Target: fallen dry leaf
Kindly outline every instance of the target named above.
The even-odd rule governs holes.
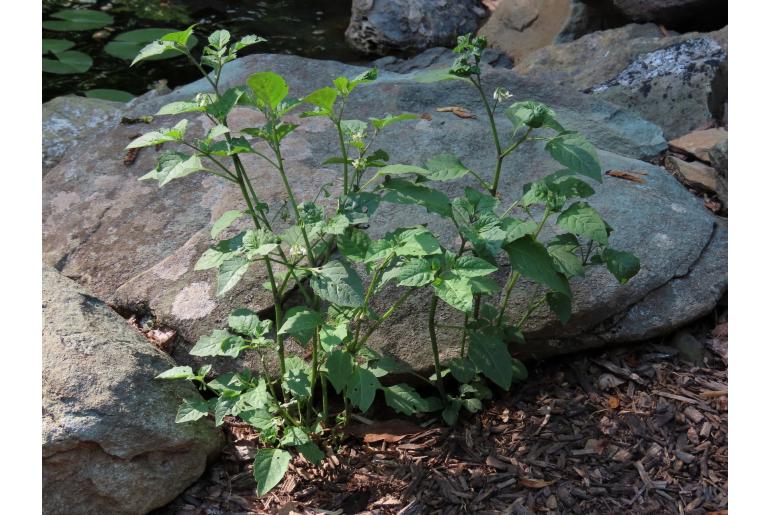
[[[630,172],[618,170],[610,170],[606,172],[605,171],[605,175],[638,183],[640,184],[644,184],[645,180]],[[647,175],[639,172],[634,173],[645,175]]]
[[[351,424],[346,427],[345,431],[352,436],[363,439],[364,443],[370,443],[382,441],[390,443],[398,442],[407,436],[422,432],[423,428],[410,422],[399,419],[390,419],[392,420],[378,421],[373,424]]]
[[[552,484],[555,483],[555,480],[548,481],[544,480],[536,479],[522,478],[519,480],[519,484],[525,487],[529,488],[538,489],[543,488]]]
[[[430,121],[432,120],[432,116],[428,113],[427,112],[421,114],[420,117],[422,119]]]
[[[474,114],[465,108],[457,106],[451,106],[447,107],[442,107],[436,108],[437,112],[450,112],[461,118],[467,119],[470,118],[477,118]]]
[[[615,396],[610,396],[608,399],[608,404],[611,409],[616,409],[618,408],[620,404],[620,400]]]

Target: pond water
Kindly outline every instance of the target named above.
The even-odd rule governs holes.
[[[43,102],[60,95],[79,94],[95,89],[116,89],[139,95],[151,88],[156,81],[166,80],[172,88],[199,78],[197,71],[182,57],[144,63],[139,68],[128,68],[130,61],[107,54],[105,47],[122,33],[138,29],[155,28],[183,29],[194,23],[199,24],[196,33],[206,36],[215,29],[226,28],[236,39],[248,34],[254,34],[267,38],[268,42],[245,49],[241,55],[252,53],[283,53],[355,63],[364,61],[364,57],[347,46],[344,40],[344,31],[349,20],[351,0],[79,0],[43,0],[43,20],[53,20],[52,15],[64,9],[84,9],[106,12],[115,20],[104,28],[73,31],[56,31],[43,29],[43,39],[65,39],[75,44],[70,50],[84,53],[91,57],[93,64],[86,72],[69,74],[43,73]],[[203,46],[199,43],[193,54]]]

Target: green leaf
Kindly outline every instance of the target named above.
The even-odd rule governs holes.
[[[136,97],[132,94],[125,91],[113,89],[92,89],[85,92],[85,96],[89,98],[94,98],[111,101],[120,102],[127,102]]]
[[[42,23],[44,29],[55,31],[80,31],[97,29],[112,24],[114,20],[112,16],[101,11],[82,9],[66,9],[52,14],[51,17],[61,21],[46,21]]]
[[[457,357],[449,361],[448,366],[453,376],[461,383],[468,383],[476,376],[476,369],[472,362],[466,358],[461,358]]]
[[[468,357],[475,366],[477,370],[503,389],[508,390],[511,384],[513,373],[510,354],[498,331],[490,327],[477,330],[470,331]]]
[[[206,105],[205,110],[215,118],[225,124],[228,115],[242,97],[245,92],[240,88],[230,88],[225,93],[218,97],[210,104]]]
[[[548,243],[547,248],[548,253],[552,258],[556,268],[568,278],[575,276],[584,276],[584,271],[582,260],[573,252],[580,247],[578,240],[573,234],[563,234],[556,237]]]
[[[640,261],[636,256],[628,252],[615,250],[610,248],[605,248],[602,253],[602,257],[608,270],[616,277],[620,284],[624,284],[640,271]]]
[[[253,470],[253,474],[257,484],[257,495],[263,496],[279,483],[282,479],[287,471],[291,455],[286,451],[279,449],[273,449],[263,448],[258,451],[254,461]]]
[[[289,90],[285,80],[279,75],[273,72],[266,71],[253,74],[247,79],[247,84],[251,89],[258,100],[272,110],[275,110],[288,94]]]
[[[443,193],[437,190],[408,181],[399,179],[391,179],[383,183],[380,187],[387,191],[382,198],[383,201],[399,204],[414,205],[418,205],[424,207],[428,212],[432,212],[447,218],[451,217],[451,204],[448,197]]]
[[[303,368],[298,367],[290,368],[287,362],[287,371],[284,380],[284,387],[292,393],[296,397],[303,399],[309,398],[311,394],[311,389],[310,380],[307,371]]]
[[[91,57],[84,53],[72,50],[68,50],[55,54],[55,59],[42,58],[42,68],[44,72],[56,74],[70,74],[83,73],[89,70],[93,63]]]
[[[410,256],[421,257],[441,253],[441,247],[436,237],[426,228],[422,226],[399,229],[385,237],[394,242],[393,251],[397,256]]]
[[[533,101],[521,101],[513,104],[505,110],[505,114],[514,126],[514,132],[524,125],[533,128],[547,127],[555,130],[558,132],[564,132],[564,128],[556,121],[555,113],[552,109],[541,103]]]
[[[50,39],[42,38],[42,54],[51,53],[56,54],[62,52],[71,48],[76,44],[72,41],[61,39]]]
[[[526,367],[521,361],[516,358],[511,358],[512,362],[513,375],[513,379],[517,381],[525,381],[528,377],[528,372]]]
[[[456,260],[451,268],[452,272],[462,277],[477,277],[489,275],[497,270],[496,266],[492,265],[486,260],[473,256],[466,255],[458,258]]]
[[[246,257],[252,260],[267,255],[278,247],[279,238],[273,233],[266,229],[253,229],[245,232],[243,239],[243,246],[246,251]]]
[[[172,102],[162,106],[156,115],[173,115],[191,112],[203,112],[206,108],[197,102],[185,101],[178,101],[176,102]]]
[[[383,388],[386,404],[392,408],[397,412],[409,416],[417,412],[422,412],[426,411],[426,405],[425,401],[414,388],[406,384],[399,384]]]
[[[208,38],[209,44],[216,49],[220,49],[226,46],[230,40],[231,34],[226,30],[222,29],[212,32]]]
[[[247,346],[247,343],[240,337],[223,330],[215,330],[210,336],[201,336],[195,346],[190,350],[190,354],[196,356],[220,356],[237,357],[240,352]]]
[[[362,305],[364,296],[363,285],[360,276],[348,264],[336,260],[332,260],[319,269],[315,269],[310,282],[311,287],[319,297],[338,306],[351,307],[358,307]]]
[[[374,399],[377,389],[380,388],[380,383],[374,374],[369,370],[360,366],[354,365],[354,369],[348,383],[348,397],[352,404],[364,412],[370,407]]]
[[[313,337],[315,331],[323,322],[323,315],[317,311],[309,309],[303,306],[296,306],[291,308],[286,312],[284,321],[277,334],[288,334],[294,337],[302,343],[305,343]]]
[[[519,272],[524,276],[546,286],[555,291],[571,297],[571,292],[567,281],[564,276],[559,273],[545,247],[531,237],[527,236],[506,244],[504,248],[508,254],[511,267]]]
[[[218,398],[214,406],[214,416],[215,426],[218,427],[222,425],[225,416],[234,414],[233,409],[238,401],[238,393],[226,392]]]
[[[263,38],[252,34],[245,36],[231,46],[231,52],[233,53],[238,51],[248,46],[267,41]]]
[[[218,220],[213,224],[211,231],[211,237],[216,238],[221,232],[229,227],[233,222],[245,214],[239,210],[228,210],[222,214]]]
[[[557,225],[573,234],[585,237],[602,245],[607,245],[608,241],[608,235],[606,226],[604,221],[598,213],[585,202],[576,202],[560,214],[556,221]]]
[[[280,443],[281,447],[294,446],[298,446],[310,442],[310,439],[307,433],[304,429],[293,426],[289,426],[284,431],[284,435]]]
[[[423,286],[431,282],[435,279],[436,270],[433,269],[431,262],[423,258],[412,258],[400,266],[390,270],[383,275],[383,284],[392,278],[396,278],[398,286],[417,287]]]
[[[208,415],[209,410],[207,402],[198,396],[195,397],[185,398],[178,410],[175,421],[177,423],[192,422]]]
[[[208,171],[203,165],[199,156],[195,155],[191,156],[177,152],[166,152],[159,157],[156,169],[142,176],[139,180],[143,180],[154,179],[158,181],[158,186],[162,187],[172,180],[181,178],[195,173]]]
[[[569,320],[572,313],[571,297],[555,292],[548,292],[546,295],[546,301],[553,312],[564,326]]]
[[[456,423],[459,415],[459,412],[462,406],[462,402],[460,400],[453,397],[449,397],[448,403],[444,408],[442,412],[442,418],[447,425],[452,426]]]
[[[473,307],[474,293],[469,278],[455,275],[450,272],[444,274],[433,283],[434,289],[439,298],[451,306],[461,311],[466,312],[471,311]]]
[[[530,220],[526,221],[519,220],[511,217],[509,217],[502,220],[501,228],[505,233],[505,237],[504,239],[505,243],[509,243],[517,239],[536,232],[538,225],[535,221]]]
[[[145,147],[173,141],[180,141],[184,136],[189,121],[185,119],[179,122],[172,128],[166,128],[150,132],[139,137],[132,141],[126,148],[127,149]]]
[[[546,151],[548,151],[554,159],[574,172],[590,177],[598,182],[602,182],[602,177],[601,168],[595,148],[582,135],[572,132],[565,132],[549,141],[545,146]]]
[[[255,338],[262,336],[268,332],[272,324],[272,320],[260,320],[257,314],[251,310],[246,308],[240,308],[233,311],[228,318],[228,326],[237,333],[246,335],[250,337]]]
[[[111,56],[129,61],[150,60],[154,61],[178,57],[183,54],[170,42],[154,43],[169,33],[173,33],[174,29],[162,28],[146,28],[126,32],[119,34],[111,41],[105,45],[104,51]],[[193,35],[186,44],[187,48],[191,49],[197,44],[197,40]],[[136,60],[141,52],[145,53],[143,58]],[[149,51],[148,47],[153,47]]]
[[[249,260],[241,256],[236,255],[227,258],[219,265],[218,270],[216,295],[220,296],[232,289],[240,280],[246,272],[251,264]]]
[[[408,120],[419,119],[418,115],[411,113],[404,113],[397,115],[388,115],[381,119],[375,118],[370,118],[372,125],[379,130],[380,130],[389,125],[396,122]]]
[[[328,323],[324,323],[321,328],[319,335],[320,342],[323,349],[328,352],[332,351],[348,337],[348,328],[346,322],[340,322],[336,325]]]
[[[233,372],[229,372],[219,376],[211,381],[207,382],[207,387],[214,392],[219,395],[227,392],[240,394],[242,392],[247,388],[239,375]],[[213,333],[217,333],[216,329]]]
[[[354,365],[351,354],[339,349],[335,349],[328,354],[327,362],[328,378],[335,390],[338,394],[342,392],[344,387],[349,383],[353,375]]]
[[[317,113],[329,116],[333,114],[334,104],[339,93],[335,88],[325,87],[314,91],[302,99],[302,101],[314,105],[320,110],[315,113]]]
[[[437,181],[451,181],[456,180],[468,174],[470,170],[462,164],[458,158],[452,154],[444,153],[433,157],[426,162],[425,166],[429,173],[425,174],[426,179]]]
[[[194,267],[194,271],[205,270],[218,267],[227,259],[240,250],[243,243],[245,233],[241,233],[230,239],[223,240],[205,251],[196,263]]]
[[[319,447],[313,442],[309,440],[309,442],[297,446],[297,450],[310,462],[315,465],[319,465],[326,457]]]
[[[188,366],[177,366],[165,371],[157,376],[156,375],[156,379],[167,379],[171,380],[184,379],[190,379],[196,377],[192,370],[192,368]]]
[[[183,31],[172,32],[164,35],[159,38],[163,41],[169,42],[183,46],[187,45],[189,40],[192,36],[195,25],[192,25]]]
[[[363,261],[366,256],[367,252],[371,245],[371,240],[368,234],[363,230],[356,228],[351,228],[337,239],[337,249],[349,260],[355,262]]]

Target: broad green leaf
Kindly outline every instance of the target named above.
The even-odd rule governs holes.
[[[337,238],[337,249],[349,260],[355,262],[363,261],[371,244],[371,240],[368,234],[363,230],[356,228],[352,228],[346,231],[343,235]]]
[[[85,91],[85,97],[118,102],[127,102],[132,100],[135,96],[129,92],[113,89],[93,89]]]
[[[245,36],[231,46],[231,52],[236,52],[248,46],[267,41],[263,38],[252,34]]]
[[[468,412],[472,413],[476,413],[482,409],[482,404],[480,399],[474,398],[465,398],[461,399],[462,405]]]
[[[503,389],[508,390],[511,384],[513,373],[511,365],[511,357],[506,346],[498,332],[493,327],[470,331],[468,357],[475,366],[477,370]]]
[[[326,366],[328,371],[328,378],[335,390],[338,394],[342,392],[344,387],[349,383],[353,375],[354,369],[354,365],[351,354],[339,349],[335,349],[328,354]]]
[[[171,380],[182,379],[190,379],[195,377],[191,367],[187,366],[177,366],[165,371],[157,376],[156,375],[156,379],[167,379]]]
[[[283,77],[273,72],[266,71],[253,74],[247,79],[247,84],[251,89],[258,100],[272,110],[275,110],[288,94],[289,89]]]
[[[257,484],[257,495],[263,496],[279,483],[282,479],[287,471],[291,455],[286,451],[279,449],[273,449],[263,448],[258,451],[254,461],[253,470],[253,474]]]
[[[284,387],[296,397],[303,399],[309,398],[311,394],[311,389],[310,380],[308,374],[304,369],[300,368],[290,369],[287,365],[287,371],[284,380]]]
[[[130,66],[132,66],[139,62],[153,58],[158,59],[162,56],[177,53],[181,55],[172,42],[162,41],[153,41],[140,49],[132,61]],[[127,57],[129,52],[133,52],[135,45],[132,43],[121,44],[118,48],[113,47],[113,52],[120,52]]]
[[[179,141],[183,138],[187,128],[188,120],[184,119],[179,122],[172,128],[167,128],[147,133],[132,141],[126,148],[127,149],[145,147],[173,141]]]
[[[348,334],[348,330],[347,323],[341,322],[336,325],[329,323],[324,323],[320,330],[319,337],[322,348],[328,352],[331,352],[347,338]]]
[[[562,294],[554,292],[548,292],[546,295],[546,300],[550,308],[564,326],[569,320],[572,313],[572,309],[571,298]]]
[[[221,232],[229,227],[233,222],[245,214],[239,210],[228,210],[221,215],[219,219],[213,224],[211,231],[211,237],[216,238]]]
[[[266,407],[272,400],[271,394],[268,391],[266,382],[264,378],[260,378],[256,387],[248,389],[242,393],[240,398],[243,403],[248,406],[255,409],[261,409]]]
[[[208,150],[212,155],[219,156],[230,156],[242,153],[253,153],[254,150],[246,139],[242,137],[235,137],[225,140],[221,140],[216,142],[209,147]]]
[[[527,236],[506,244],[504,248],[508,254],[511,267],[519,272],[524,276],[546,286],[552,290],[571,297],[571,292],[567,281],[564,276],[559,273],[545,247],[531,237]]]
[[[381,119],[375,118],[370,118],[372,125],[379,130],[380,130],[389,125],[396,122],[408,120],[419,119],[418,115],[411,113],[404,113],[397,115],[388,115]]]
[[[320,113],[328,116],[333,114],[333,107],[339,93],[337,90],[329,87],[325,87],[314,91],[302,99],[303,102],[309,103],[317,107]]]
[[[505,233],[504,242],[509,243],[517,239],[536,232],[538,224],[534,221],[529,220],[525,221],[520,220],[510,217],[501,220],[501,228]]]
[[[393,250],[397,256],[414,256],[419,257],[441,253],[441,247],[436,237],[426,228],[422,226],[416,226],[416,227],[399,229],[390,235],[385,237],[394,240]]]
[[[574,172],[590,177],[598,182],[602,182],[602,177],[601,168],[596,151],[592,144],[581,135],[573,132],[566,132],[550,140],[545,146],[546,151],[548,151],[554,159]]]
[[[319,465],[323,460],[326,456],[314,442],[310,441],[308,442],[297,446],[297,450],[310,462],[315,465]]]
[[[214,330],[212,334],[200,337],[195,346],[190,350],[190,354],[196,356],[224,356],[237,357],[238,353],[246,346],[246,342],[239,336],[234,335],[224,330]]]
[[[474,293],[471,284],[470,279],[466,277],[461,277],[451,273],[445,273],[433,283],[434,289],[439,298],[456,309],[465,312],[471,311],[473,307]]]
[[[76,45],[72,41],[61,39],[50,39],[42,38],[42,53],[45,54],[50,52],[54,54],[62,52],[71,48]]]
[[[395,277],[398,285],[402,286],[413,287],[423,286],[431,282],[435,279],[436,270],[433,269],[431,262],[423,258],[412,258],[400,266],[389,271],[383,274],[383,282]]]
[[[218,395],[228,392],[239,394],[245,390],[246,386],[239,375],[239,374],[233,372],[229,372],[221,375],[207,383],[207,387]],[[217,333],[216,329],[213,333]]]
[[[370,407],[374,399],[377,389],[380,388],[380,383],[374,374],[369,370],[360,366],[354,365],[354,370],[348,382],[348,397],[352,404],[364,412]]]
[[[218,267],[227,259],[239,251],[243,243],[245,233],[241,233],[236,236],[226,240],[222,240],[218,243],[205,251],[196,263],[194,267],[194,271],[205,270]]]
[[[411,80],[420,83],[432,83],[449,80],[466,80],[450,73],[450,68],[438,68],[434,69],[430,69],[411,74]]]
[[[83,73],[89,70],[93,63],[92,58],[86,54],[81,52],[70,50],[66,50],[54,55],[55,59],[42,58],[42,68],[44,72],[56,74],[70,74]]]
[[[452,154],[444,153],[433,157],[426,162],[425,167],[429,173],[424,176],[430,180],[439,181],[451,181],[456,180],[466,175],[470,170],[462,164],[458,158]]]
[[[55,31],[80,31],[97,29],[112,24],[114,20],[112,16],[102,11],[83,9],[67,9],[53,13],[51,17],[62,21],[46,21],[42,23],[44,29]]]
[[[615,250],[610,248],[605,248],[602,253],[602,257],[608,270],[612,273],[621,284],[625,284],[628,280],[637,274],[640,270],[640,261],[636,256],[628,252]]]
[[[126,32],[119,34],[111,41],[105,45],[104,51],[111,56],[129,61],[133,61],[142,52],[149,46],[166,35],[174,32],[174,29],[162,28],[146,28]],[[140,60],[151,60],[153,61],[178,57],[182,55],[180,51],[173,47],[173,43],[166,42],[164,43],[155,45],[152,50],[147,52],[145,57]],[[197,44],[197,40],[193,35],[187,42],[187,48],[191,49]],[[160,52],[155,54],[149,55],[156,51]]]
[[[212,32],[208,38],[209,44],[216,49],[221,49],[229,43],[231,35],[227,30],[222,29]]]
[[[203,165],[199,156],[195,155],[191,156],[177,152],[169,152],[162,154],[155,169],[141,177],[140,180],[156,179],[160,188],[172,180],[184,177],[194,173],[208,171]]]
[[[253,338],[262,336],[268,332],[272,324],[272,320],[260,320],[257,314],[251,310],[246,308],[238,308],[231,313],[228,318],[228,326],[237,333],[246,335]]]
[[[187,101],[175,101],[162,106],[156,115],[173,115],[191,112],[202,112],[207,108],[197,102]]]
[[[417,412],[422,412],[426,411],[425,401],[414,388],[406,384],[399,384],[383,388],[386,404],[392,408],[397,412],[409,416]]]
[[[254,409],[240,412],[239,417],[253,427],[261,432],[270,430],[274,428],[273,418],[268,411],[261,409]]]
[[[584,276],[584,270],[582,260],[573,252],[581,246],[575,236],[571,234],[564,234],[556,237],[548,243],[547,248],[548,253],[552,258],[556,268],[568,278],[575,276]]]
[[[512,362],[513,376],[513,380],[518,381],[525,381],[528,377],[528,372],[526,367],[521,361],[516,358],[511,358]]]
[[[281,447],[298,446],[310,442],[309,436],[305,430],[301,428],[293,426],[289,426],[284,431],[284,435],[280,443]]]
[[[448,404],[444,408],[442,412],[442,418],[447,425],[452,426],[456,423],[459,415],[459,412],[462,406],[462,402],[460,400],[450,396]]]
[[[305,343],[314,336],[315,329],[323,323],[323,315],[317,311],[309,309],[303,306],[296,306],[291,308],[286,312],[284,321],[277,334],[288,334],[298,339],[301,343]]]
[[[171,42],[178,45],[183,46],[187,45],[188,41],[192,36],[195,25],[192,25],[183,31],[172,32],[164,35],[160,38],[163,41]]]
[[[521,101],[513,104],[505,110],[505,114],[514,126],[514,132],[524,125],[533,128],[547,127],[555,130],[558,132],[564,132],[564,128],[556,121],[555,113],[552,109],[541,103],[533,101]]]
[[[447,218],[451,217],[451,204],[448,197],[443,193],[437,190],[413,183],[409,181],[398,179],[391,179],[383,183],[380,187],[386,191],[382,198],[383,201],[399,204],[414,205],[418,205],[424,207],[428,212],[432,212]]]
[[[246,272],[251,264],[249,260],[241,256],[235,255],[224,260],[218,267],[216,296],[220,296],[232,289],[240,280]]]
[[[234,415],[233,410],[238,401],[238,393],[227,392],[219,396],[214,406],[214,416],[215,426],[218,427],[222,425],[225,416],[230,415]]]
[[[246,257],[250,259],[255,259],[267,255],[278,247],[279,238],[273,233],[266,229],[247,230],[243,237],[243,246],[246,251]]]
[[[418,166],[402,164],[393,164],[382,167],[378,170],[376,176],[395,175],[404,175],[413,174],[423,176],[429,175],[429,171],[424,168]]]
[[[604,221],[598,213],[585,202],[576,202],[560,214],[556,221],[558,226],[573,234],[593,240],[602,245],[608,245],[608,235],[606,226]]]
[[[453,376],[461,383],[468,383],[475,377],[476,373],[475,367],[469,359],[456,357],[449,361],[448,366]]]
[[[488,275],[496,271],[497,267],[485,260],[474,256],[465,255],[457,258],[451,269],[456,275],[463,277],[479,277]]]
[[[310,282],[311,287],[319,297],[338,306],[351,307],[358,307],[362,305],[364,296],[363,285],[360,276],[348,264],[336,260],[332,260],[319,269],[315,270]]]
[[[175,421],[177,423],[192,422],[208,415],[209,410],[207,402],[198,396],[197,397],[185,398],[178,410]]]

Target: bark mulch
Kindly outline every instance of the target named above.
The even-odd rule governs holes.
[[[296,457],[284,482],[263,498],[256,498],[250,463],[256,449],[256,436],[233,418],[225,425],[229,442],[222,458],[191,488],[156,514],[315,513],[360,513],[412,515],[426,513],[528,514],[533,513],[634,513],[727,514],[727,322],[700,336],[706,356],[700,367],[683,361],[672,346],[649,344],[566,358],[533,367],[530,379],[474,416],[465,415],[455,428],[445,428],[437,420],[376,420],[351,426],[349,438],[317,468]]]

